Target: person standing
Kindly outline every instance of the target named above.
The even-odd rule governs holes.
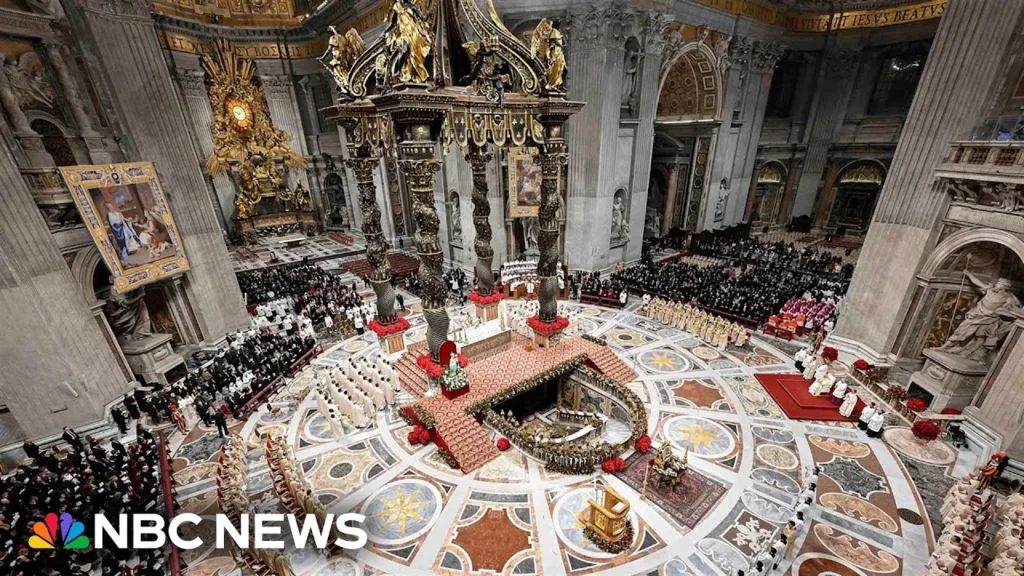
[[[125,416],[121,409],[116,406],[111,409],[111,415],[121,434],[127,434],[127,424]]]
[[[401,311],[405,311],[406,310],[404,302],[404,298],[401,294],[401,293],[396,290],[395,294],[395,298],[398,304]]]
[[[226,421],[226,416],[222,410],[217,410],[214,415],[214,419],[218,432],[221,437],[227,437],[229,433]]]

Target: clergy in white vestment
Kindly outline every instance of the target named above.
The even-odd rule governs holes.
[[[841,415],[848,418],[851,417],[858,401],[858,397],[855,392],[849,390],[846,394],[840,407],[839,411]]]
[[[872,416],[868,423],[868,436],[874,438],[878,438],[881,434],[884,422],[884,412],[879,411]]]
[[[821,363],[819,359],[811,354],[804,363],[803,376],[805,380],[811,380],[815,378],[815,374]]]
[[[840,380],[831,393],[831,402],[835,405],[841,405],[848,389],[848,385],[845,380]]]
[[[866,430],[868,423],[877,410],[874,403],[870,403],[872,404],[862,409],[859,419],[858,427],[862,430]]]

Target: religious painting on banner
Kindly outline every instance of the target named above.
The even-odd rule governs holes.
[[[113,279],[113,289],[123,293],[164,278],[179,274],[189,269],[182,242],[152,162],[136,162],[119,164],[61,167],[61,173],[79,211]]]
[[[509,216],[513,218],[538,216],[541,197],[542,171],[538,154],[538,149],[534,147],[511,147],[508,153]]]

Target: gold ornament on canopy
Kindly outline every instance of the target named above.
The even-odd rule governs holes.
[[[554,91],[562,90],[564,84],[565,62],[563,49],[564,45],[564,39],[560,31],[555,28],[549,19],[544,18],[540,21],[534,30],[531,39],[531,55],[543,65],[547,72],[545,89]]]
[[[232,171],[237,183],[235,202],[238,219],[246,219],[256,215],[256,206],[263,198],[272,197],[287,205],[294,204],[294,193],[286,187],[278,161],[287,169],[306,167],[306,161],[287,146],[288,134],[274,127],[269,112],[263,87],[254,81],[256,69],[254,62],[235,53],[228,41],[218,41],[214,53],[202,57],[202,63],[208,75],[208,90],[214,116],[212,130],[214,149],[206,161],[206,172],[211,175]]]
[[[332,34],[329,40],[328,48],[319,59],[329,70],[336,83],[343,92],[347,92],[349,84],[349,69],[356,57],[367,49],[357,29],[351,28],[344,34],[339,33],[334,26],[328,26]]]

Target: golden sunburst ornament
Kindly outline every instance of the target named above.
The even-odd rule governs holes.
[[[713,447],[719,441],[717,429],[706,427],[698,423],[678,427],[675,431],[679,436],[679,439],[683,442],[690,444],[695,452],[702,453],[705,447]]]
[[[248,130],[252,123],[252,118],[251,107],[245,101],[238,99],[231,99],[226,102],[227,110],[234,123],[236,129],[241,130]]]
[[[663,353],[659,353],[649,359],[650,364],[658,367],[658,369],[663,370],[666,368],[675,368],[675,360],[667,354]]]
[[[429,500],[419,499],[421,489],[417,488],[406,496],[401,487],[397,487],[395,498],[379,498],[384,506],[383,510],[372,515],[373,518],[385,518],[384,522],[378,530],[382,532],[393,524],[397,524],[402,537],[406,535],[406,527],[408,520],[425,520],[419,510],[430,504]]]

